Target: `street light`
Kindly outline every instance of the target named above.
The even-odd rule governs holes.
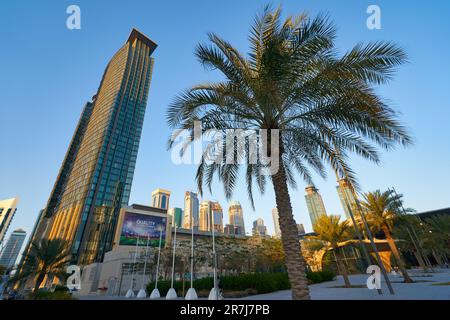
[[[194,220],[192,212],[191,213],[191,264],[190,273],[191,271],[190,287],[187,292],[185,298],[187,300],[197,300],[198,298],[195,288],[193,288],[193,275],[194,255]]]
[[[152,292],[150,296],[150,299],[156,299],[160,298],[160,293],[157,287],[158,283],[159,272],[160,256],[161,248],[162,236],[163,226],[159,225],[158,224],[157,230],[160,232],[159,241],[158,255],[157,262],[156,274],[155,287]]]
[[[138,248],[139,238],[139,234],[136,239],[135,255],[134,256],[132,274],[131,272],[131,277],[130,286],[127,292],[125,297],[128,298],[133,298],[135,295],[133,289],[134,271],[135,266],[137,257]]]
[[[174,277],[175,263],[176,243],[176,239],[177,227],[178,226],[174,225],[174,233],[173,248],[172,267],[171,283],[171,287],[167,293],[166,295],[166,299],[169,300],[175,299],[177,298],[177,294],[175,290],[174,289]]]
[[[146,292],[144,288],[145,278],[146,269],[148,254],[149,239],[149,235],[147,235],[147,240],[146,247],[145,258],[143,274],[141,286],[141,288],[138,293],[137,298],[146,298]]]
[[[218,296],[217,279],[217,273],[216,269],[217,265],[215,245],[215,237],[214,218],[214,212],[211,212],[212,230],[213,250],[213,260],[214,258],[213,267],[213,280],[214,284],[212,289],[211,290],[209,295],[208,300],[218,300]]]

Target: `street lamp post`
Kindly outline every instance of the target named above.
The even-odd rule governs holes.
[[[190,287],[187,292],[185,298],[187,300],[197,300],[198,298],[195,288],[193,288],[193,276],[194,256],[194,220],[192,212],[191,213],[191,266],[190,271],[191,275],[190,282]]]
[[[152,292],[150,296],[150,299],[156,299],[160,298],[160,293],[157,287],[158,283],[159,272],[160,256],[161,249],[162,235],[163,227],[159,225],[157,230],[161,231],[160,232],[159,241],[158,255],[157,260],[156,274],[155,287]]]
[[[216,262],[217,262],[216,258],[215,241],[215,237],[214,218],[214,212],[211,213],[212,219],[211,217],[212,225],[212,237],[213,245],[212,243],[213,249],[213,260],[214,258],[213,265],[213,287],[210,292],[208,299],[209,300],[218,300],[217,276],[217,266]]]
[[[136,239],[135,253],[133,262],[133,266],[131,275],[130,286],[126,294],[126,298],[133,298],[135,295],[133,289],[134,271],[136,263],[137,255],[138,251],[139,237],[138,235]]]
[[[146,298],[146,292],[144,288],[145,279],[146,269],[148,254],[149,239],[149,235],[147,235],[147,241],[146,245],[145,258],[143,274],[142,279],[141,288],[138,293],[137,298]]]
[[[166,299],[170,300],[175,299],[177,298],[177,294],[174,288],[174,282],[175,268],[175,264],[176,244],[176,239],[177,227],[178,226],[174,225],[174,232],[173,249],[172,266],[171,283],[171,287],[167,293],[166,298]]]

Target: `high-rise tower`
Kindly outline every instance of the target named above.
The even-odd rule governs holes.
[[[350,210],[355,210],[357,202],[351,189],[349,184],[346,179],[341,179],[337,181],[338,183],[337,190],[341,203],[342,206],[344,210],[346,218],[348,219],[351,217],[350,212]]]
[[[318,191],[318,189],[313,186],[309,186],[305,188],[306,193],[305,198],[312,225],[314,226],[314,225],[321,216],[326,215],[326,212],[322,198]]]
[[[272,211],[272,216],[274,224],[274,237],[280,239],[281,237],[281,232],[279,222],[279,217],[278,210],[277,208],[273,208]]]
[[[163,189],[158,188],[152,192],[152,202],[151,206],[157,208],[168,210],[169,207],[170,191]]]
[[[105,252],[111,249],[116,221],[120,208],[128,204],[147,100],[153,67],[153,59],[151,55],[158,45],[134,28],[127,41],[110,60],[103,75],[98,91],[91,101],[86,104],[67,152],[45,210],[46,221],[40,224],[39,228],[45,228],[44,237],[49,238],[61,238],[70,242],[72,262],[82,265],[101,260]]]
[[[0,254],[0,265],[5,267],[8,269],[14,266],[21,249],[26,236],[26,232],[23,229],[13,230],[6,244]]]
[[[4,239],[4,237],[8,229],[13,217],[15,214],[17,210],[17,205],[19,201],[19,198],[9,198],[11,199],[0,200],[0,245],[1,245]]]
[[[208,201],[204,201],[200,204],[199,219],[199,231],[205,231],[212,232],[214,227],[215,232],[223,232],[223,213],[222,208],[218,202]]]
[[[184,213],[183,224],[183,228],[187,229],[191,229],[193,227],[198,230],[199,222],[199,201],[196,193],[188,191],[186,193],[185,191]]]
[[[234,201],[229,204],[228,215],[229,213],[229,224],[234,227],[235,231],[235,234],[241,235],[245,235],[245,228],[243,216],[243,211],[241,205],[238,201]]]

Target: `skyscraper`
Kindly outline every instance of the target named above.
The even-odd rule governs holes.
[[[6,233],[8,229],[13,217],[15,214],[17,210],[17,206],[19,202],[19,198],[12,198],[8,199],[2,200],[0,202],[0,245],[1,245],[4,239]]]
[[[41,224],[45,231],[45,238],[61,238],[67,240],[71,246],[71,262],[83,265],[102,260],[104,253],[112,248],[113,236],[119,209],[128,204],[147,100],[153,67],[153,60],[151,56],[157,45],[143,34],[134,28],[126,42],[117,52],[108,63],[96,95],[85,106],[45,209],[46,222]]]
[[[204,201],[200,204],[199,221],[199,231],[207,231],[212,232],[213,228],[217,232],[223,232],[223,213],[222,208],[218,202],[208,201]]]
[[[279,219],[278,210],[277,208],[273,208],[272,211],[272,215],[274,226],[274,237],[277,238],[281,238],[281,232],[279,223]]]
[[[169,204],[170,195],[170,191],[158,188],[152,192],[152,207],[168,210]]]
[[[259,218],[253,222],[252,234],[256,236],[261,236],[263,237],[267,235],[267,228],[264,224],[264,220],[261,218]]]
[[[321,195],[318,193],[318,189],[313,186],[309,186],[305,188],[306,193],[305,198],[308,210],[312,225],[313,225],[313,227],[316,222],[322,215],[326,215],[326,211],[324,205]]]
[[[0,254],[0,265],[5,267],[8,269],[14,266],[23,244],[24,240],[26,236],[26,232],[21,229],[17,229],[12,232],[6,244]]]
[[[301,235],[305,234],[305,232],[304,225],[302,224],[297,224],[297,228],[299,235]]]
[[[191,229],[193,223],[194,229],[198,230],[199,222],[199,201],[196,193],[188,191],[186,193],[185,191],[184,213],[183,224],[183,228],[187,229]]]
[[[350,214],[350,210],[354,210],[356,206],[356,200],[353,193],[350,188],[350,186],[347,181],[346,179],[341,179],[337,181],[338,183],[337,190],[341,203],[342,206],[344,210],[346,218],[348,219],[351,217]]]
[[[181,208],[176,207],[168,210],[168,215],[171,216],[172,222],[172,226],[177,226],[175,227],[180,228],[182,227],[183,211]]]
[[[245,228],[243,216],[243,211],[241,205],[238,201],[234,201],[229,204],[228,215],[229,213],[229,224],[233,226],[235,230],[235,234],[240,235],[245,235]]]

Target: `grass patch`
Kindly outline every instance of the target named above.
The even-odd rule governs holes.
[[[445,282],[441,283],[435,283],[431,285],[435,286],[450,286],[450,282]]]

